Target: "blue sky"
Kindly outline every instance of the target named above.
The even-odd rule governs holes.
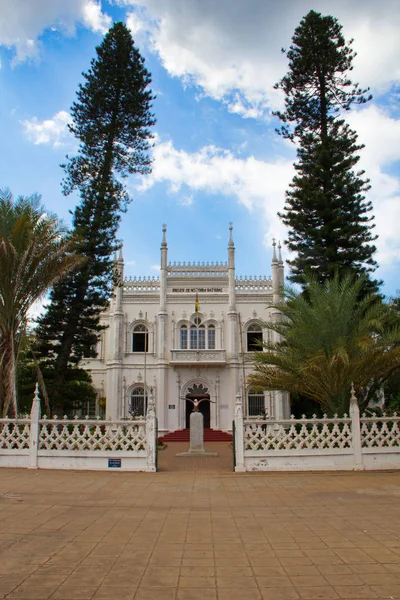
[[[363,86],[371,86],[374,101],[348,114],[347,119],[365,145],[360,164],[373,184],[367,197],[374,203],[379,269],[377,276],[385,281],[383,292],[392,296],[399,289],[400,239],[400,143],[399,87],[400,79],[400,5],[397,0],[388,0],[382,5],[374,0],[330,1],[287,0],[280,2],[269,0],[102,0],[16,0],[0,3],[0,124],[3,142],[0,164],[0,187],[9,187],[15,195],[41,193],[44,204],[68,223],[78,197],[61,195],[62,170],[59,165],[75,148],[76,142],[67,132],[69,112],[81,79],[112,21],[126,21],[152,75],[156,118],[153,174],[147,178],[131,179],[127,182],[133,201],[122,220],[119,236],[123,239],[127,275],[157,274],[162,223],[167,223],[170,261],[226,260],[229,222],[233,221],[237,275],[269,275],[272,237],[283,240],[288,236],[276,213],[284,206],[284,194],[293,175],[294,147],[277,136],[271,111],[282,106],[282,96],[272,88],[288,68],[280,49],[289,46],[295,27],[311,8],[338,18],[347,39],[353,38],[357,56],[352,77]]]

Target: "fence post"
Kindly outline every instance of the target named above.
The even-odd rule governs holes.
[[[156,466],[157,436],[156,417],[154,399],[153,395],[153,391],[154,390],[150,389],[148,408],[146,416],[146,442],[147,452],[146,471],[151,472],[156,472]]]
[[[354,470],[364,470],[362,454],[361,441],[360,414],[359,408],[357,400],[355,393],[354,384],[352,383],[351,391],[350,406],[350,411],[352,434],[353,450],[354,466]]]
[[[39,430],[39,422],[41,414],[39,392],[39,386],[37,382],[36,384],[35,391],[30,414],[30,439],[29,460],[29,464],[28,468],[33,469],[37,469],[38,459],[38,452]]]
[[[244,462],[244,430],[243,413],[242,398],[241,394],[236,394],[235,417],[235,429],[234,433],[235,437],[235,447],[236,457],[235,472],[245,472],[246,470]]]

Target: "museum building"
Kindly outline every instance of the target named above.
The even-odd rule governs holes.
[[[90,371],[99,396],[106,398],[105,417],[115,420],[144,415],[150,393],[154,398],[160,433],[187,428],[194,398],[201,399],[200,409],[204,416],[204,427],[231,431],[237,393],[243,394],[245,415],[249,417],[287,418],[290,410],[288,394],[275,391],[255,392],[248,387],[246,381],[252,367],[248,361],[251,351],[259,348],[259,343],[272,333],[262,328],[264,322],[275,318],[276,310],[272,306],[282,300],[284,270],[280,245],[273,244],[272,275],[235,277],[235,249],[230,224],[227,262],[197,263],[169,262],[165,224],[161,246],[160,276],[156,277],[124,277],[124,262],[121,251],[116,261],[122,284],[116,288],[108,309],[103,314],[102,321],[105,326],[98,343],[97,358],[85,359],[81,366]]]

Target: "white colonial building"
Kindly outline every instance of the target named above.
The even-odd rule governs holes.
[[[117,419],[144,414],[150,391],[154,396],[160,433],[186,428],[194,405],[188,399],[204,399],[200,406],[205,426],[225,430],[232,430],[236,394],[243,394],[246,415],[281,419],[289,416],[289,400],[287,394],[278,392],[252,393],[245,381],[252,367],[246,360],[249,354],[268,333],[262,326],[263,322],[274,318],[275,310],[270,307],[281,299],[284,276],[284,268],[279,246],[277,256],[274,242],[271,277],[235,277],[235,249],[230,228],[227,262],[205,263],[169,262],[165,225],[161,247],[160,277],[124,278],[124,263],[121,252],[117,262],[123,285],[118,287],[103,320],[106,326],[98,346],[97,359],[85,359],[83,366],[91,372],[94,384],[106,401],[106,418]]]

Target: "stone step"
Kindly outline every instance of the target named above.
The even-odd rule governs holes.
[[[232,435],[226,432],[220,430],[206,429],[204,431],[204,442],[232,442]],[[161,440],[166,443],[173,442],[190,442],[190,429],[185,429],[183,430],[178,430],[170,432],[159,438]]]

